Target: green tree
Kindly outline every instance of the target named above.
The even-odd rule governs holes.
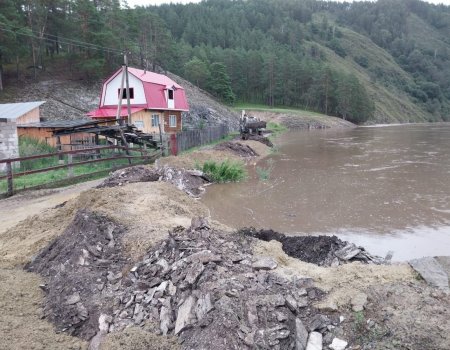
[[[211,75],[210,74],[209,88],[215,96],[227,103],[233,103],[235,100],[235,96],[232,90],[230,78],[226,71],[226,66],[222,63],[218,62],[214,62],[210,67]]]
[[[195,56],[194,58],[187,62],[184,66],[185,77],[189,80],[194,83],[198,86],[204,88],[206,83],[210,77],[210,73],[207,64]]]

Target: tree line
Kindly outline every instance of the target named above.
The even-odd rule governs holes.
[[[419,104],[423,104],[434,113],[441,113],[448,106],[450,77],[449,58],[445,45],[434,53],[417,45],[413,35],[406,33],[406,14],[411,13],[433,24],[442,34],[450,28],[449,11],[414,0],[401,0],[402,7],[394,0],[381,0],[376,3],[336,3],[311,0],[209,0],[196,4],[181,5],[177,4],[131,8],[117,0],[3,0],[0,4],[0,65],[5,82],[27,76],[38,78],[40,72],[50,66],[67,65],[71,74],[92,80],[103,78],[123,62],[122,53],[128,51],[132,65],[152,70],[162,67],[191,81],[227,103],[244,102],[303,108],[336,116],[356,122],[363,122],[373,117],[375,106],[364,85],[352,70],[342,71],[325,54],[324,47],[344,58],[348,55],[342,44],[342,28],[346,27],[363,34],[392,54],[405,70],[414,75],[414,83],[401,87]],[[366,56],[352,57],[362,69],[369,69]]]

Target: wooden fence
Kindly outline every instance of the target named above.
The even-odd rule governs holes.
[[[207,144],[213,142],[222,138],[229,134],[229,129],[227,125],[220,125],[216,126],[206,127],[202,129],[186,130],[178,133],[175,135],[171,135],[170,140],[170,148],[172,155],[176,155],[179,153],[189,149],[195,147]],[[177,145],[175,147],[174,141]]]
[[[151,153],[147,150],[139,148],[128,148],[121,146],[98,146],[100,147],[85,148],[83,149],[38,155],[17,158],[1,159],[0,164],[6,164],[6,175],[0,174],[0,180],[7,180],[7,189],[6,196],[12,196],[14,193],[14,178],[38,173],[42,173],[60,169],[68,169],[67,176],[71,181],[85,177],[94,175],[108,171],[138,164],[135,162],[133,165],[133,160],[137,161],[140,164],[150,162],[161,156],[161,151],[155,151]],[[128,159],[128,165],[124,165],[110,169],[87,173],[79,176],[74,176],[73,168],[80,165],[84,165],[108,161],[120,160],[121,159]],[[61,164],[49,167],[30,170],[14,171],[14,165],[21,162],[52,157],[58,157],[63,164]],[[85,160],[76,162],[72,161],[77,154],[86,154],[86,152],[94,152],[93,159]],[[118,151],[122,153],[106,154],[101,154],[102,150]],[[26,188],[39,188],[50,183]],[[51,183],[61,182],[61,180],[50,182]],[[66,155],[67,161],[62,157]],[[136,155],[137,151],[141,155]],[[131,152],[135,155],[130,156]]]

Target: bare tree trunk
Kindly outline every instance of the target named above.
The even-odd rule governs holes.
[[[1,65],[0,66],[0,91],[3,91],[3,69]]]

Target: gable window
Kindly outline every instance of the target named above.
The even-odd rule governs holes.
[[[151,126],[154,127],[158,127],[159,125],[160,120],[159,119],[159,115],[157,114],[152,114],[151,119]]]
[[[129,88],[130,98],[130,99],[134,99],[134,88]],[[126,99],[127,97],[127,89],[125,88],[124,87],[122,95],[122,99]],[[118,89],[118,96],[120,96],[120,89]]]
[[[174,98],[174,91],[169,89],[168,92],[168,98],[169,100],[173,100]]]
[[[169,115],[169,127],[176,127],[177,125],[177,119],[176,115]]]

